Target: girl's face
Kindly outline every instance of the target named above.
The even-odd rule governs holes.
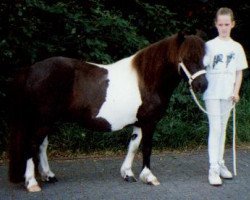
[[[218,31],[219,37],[223,39],[227,39],[229,38],[231,33],[231,29],[234,27],[235,23],[234,20],[233,22],[230,15],[218,15],[216,20],[215,25]]]

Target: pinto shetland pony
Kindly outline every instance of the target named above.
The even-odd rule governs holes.
[[[131,182],[136,180],[131,168],[136,151],[142,141],[143,164],[140,178],[143,182],[155,185],[161,184],[150,170],[150,160],[152,145],[152,136],[158,121],[162,118],[167,107],[171,96],[174,90],[185,75],[182,70],[178,70],[178,65],[181,60],[191,74],[203,69],[203,58],[205,51],[204,42],[197,36],[178,33],[140,50],[133,55],[108,65],[104,65],[86,62],[71,58],[61,57],[52,57],[36,63],[29,67],[22,70],[13,81],[12,111],[13,115],[10,124],[9,178],[11,182],[25,181],[26,187],[30,193],[41,190],[34,173],[39,169],[42,180],[50,182],[57,181],[55,175],[50,169],[46,152],[48,144],[48,136],[51,132],[51,128],[56,121],[61,120],[77,122],[87,128],[98,131],[117,131],[129,125],[134,126],[126,158],[121,167],[121,176],[127,181]],[[208,85],[204,73],[195,79],[191,85],[195,91],[203,92]]]

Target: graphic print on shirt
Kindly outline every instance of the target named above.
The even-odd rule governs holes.
[[[232,59],[236,58],[235,57],[235,53],[233,52],[231,52],[228,56],[227,54],[226,67],[227,68]]]
[[[216,65],[220,62],[224,63],[223,62],[223,54],[219,54],[214,56],[213,64],[213,68],[215,68]]]
[[[225,63],[224,67],[225,66],[227,68],[232,60],[235,58],[235,54],[234,52],[230,52],[227,56],[226,54],[226,59],[223,59],[223,54],[218,54],[214,56],[213,63],[213,69],[215,69],[219,67],[219,65],[217,64],[221,63],[221,64]]]

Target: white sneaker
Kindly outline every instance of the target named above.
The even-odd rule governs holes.
[[[220,165],[220,176],[223,178],[228,179],[232,179],[233,177],[233,175],[232,174],[224,164],[225,163],[221,164]]]
[[[217,186],[218,186],[222,185],[222,181],[220,177],[220,170],[215,168],[211,168],[210,167],[209,172],[208,178],[210,185]]]

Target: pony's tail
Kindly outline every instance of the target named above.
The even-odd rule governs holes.
[[[27,140],[28,136],[27,129],[27,123],[25,119],[25,108],[24,100],[25,96],[24,87],[26,77],[21,74],[20,77],[17,73],[14,78],[10,83],[10,92],[9,97],[10,95],[10,100],[8,104],[9,108],[8,122],[9,126],[9,134],[10,132],[9,139],[8,149],[9,165],[9,181],[16,183],[20,182],[24,180],[24,175],[26,167],[27,153]]]
[[[24,133],[25,133],[25,130],[15,127],[10,128],[12,129],[10,134],[9,153],[9,180],[14,183],[16,183],[24,181],[24,173],[25,173],[27,157],[26,152],[27,144],[25,144],[27,140]]]

